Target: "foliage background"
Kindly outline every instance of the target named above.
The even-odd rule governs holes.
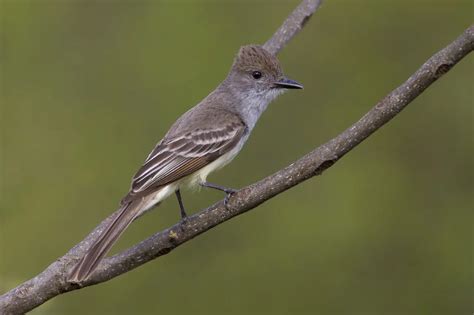
[[[162,258],[107,283],[60,296],[35,310],[31,314],[190,314],[296,314],[466,314],[472,312],[473,280],[473,57],[469,56],[414,102],[404,112],[325,173],[269,201],[256,210],[220,226]],[[130,177],[176,117],[203,98],[224,78],[239,45],[265,42],[299,1],[117,1],[1,0],[1,30],[1,126],[0,293],[33,276],[77,242],[113,210],[128,188]],[[279,55],[287,74],[305,84],[304,91],[292,91],[275,102],[263,117],[245,149],[232,164],[209,179],[228,186],[241,187],[274,172],[342,131],[416,70],[421,63],[460,34],[473,21],[472,1],[425,1],[328,0],[308,25]],[[179,220],[176,200],[170,200],[131,226],[114,251],[120,250]],[[184,194],[187,207],[196,211],[223,197],[212,190]]]

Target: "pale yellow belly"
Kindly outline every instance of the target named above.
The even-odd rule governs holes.
[[[155,205],[169,197],[169,196],[182,187],[195,188],[201,183],[206,181],[207,177],[210,173],[219,169],[230,163],[240,150],[242,146],[238,146],[206,166],[192,174],[177,181],[169,184],[163,187],[150,196],[146,197],[148,199],[144,205],[143,209],[140,215],[154,207]]]

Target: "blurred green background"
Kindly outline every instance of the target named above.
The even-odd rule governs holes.
[[[37,308],[32,314],[307,314],[467,314],[473,311],[473,102],[473,59],[470,55],[411,104],[404,112],[320,176],[276,197],[255,210],[215,228],[164,257],[109,282],[60,296]],[[75,244],[114,209],[129,187],[130,178],[152,148],[179,115],[201,100],[224,78],[240,45],[265,42],[299,1],[103,1],[1,0],[1,119],[2,149],[0,229],[0,293],[36,275]],[[291,91],[271,105],[237,160],[209,179],[233,187],[243,187],[274,172],[341,132],[417,69],[431,55],[449,43],[473,22],[473,1],[433,1],[327,0],[318,13],[278,56],[287,74],[305,84],[304,91]],[[172,198],[131,226],[114,249],[115,253],[178,221],[178,204]],[[222,198],[220,193],[207,190],[198,193],[184,192],[185,203],[194,212]]]

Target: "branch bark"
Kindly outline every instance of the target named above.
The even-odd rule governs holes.
[[[184,243],[220,224],[252,209],[275,196],[300,183],[323,172],[356,146],[395,116],[435,81],[447,72],[474,49],[474,26],[470,26],[466,31],[450,44],[429,59],[405,82],[394,90],[378,103],[358,121],[336,137],[322,145],[285,168],[253,184],[242,189],[232,197],[227,207],[221,201],[188,218],[186,223],[180,222],[169,228],[114,256],[104,259],[98,268],[87,281],[79,285],[66,282],[66,276],[70,269],[84,253],[115,213],[108,217],[82,241],[45,269],[42,273],[0,296],[0,314],[22,314],[35,308],[50,299],[60,294],[106,281],[129,271],[145,263],[168,253],[175,248]],[[269,41],[265,42],[265,48],[277,54],[299,30],[318,8],[321,1],[304,0],[285,21]]]
[[[317,9],[321,6],[322,0],[303,0],[287,18],[280,27],[273,35],[263,46],[266,50],[276,55],[277,55],[280,50],[300,31],[309,20]]]

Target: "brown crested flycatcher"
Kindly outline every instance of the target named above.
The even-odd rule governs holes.
[[[155,147],[133,178],[130,191],[122,200],[117,215],[106,227],[69,274],[68,282],[81,282],[89,276],[131,222],[146,211],[157,205],[171,194],[175,193],[180,207],[182,219],[187,218],[179,189],[185,185],[199,185],[220,190],[226,192],[226,202],[234,190],[206,182],[208,174],[226,165],[237,155],[248,138],[257,121],[270,102],[287,89],[301,89],[302,85],[284,76],[278,59],[259,45],[250,45],[241,47],[227,77],[216,89],[197,105],[189,110],[176,121],[164,137]]]

